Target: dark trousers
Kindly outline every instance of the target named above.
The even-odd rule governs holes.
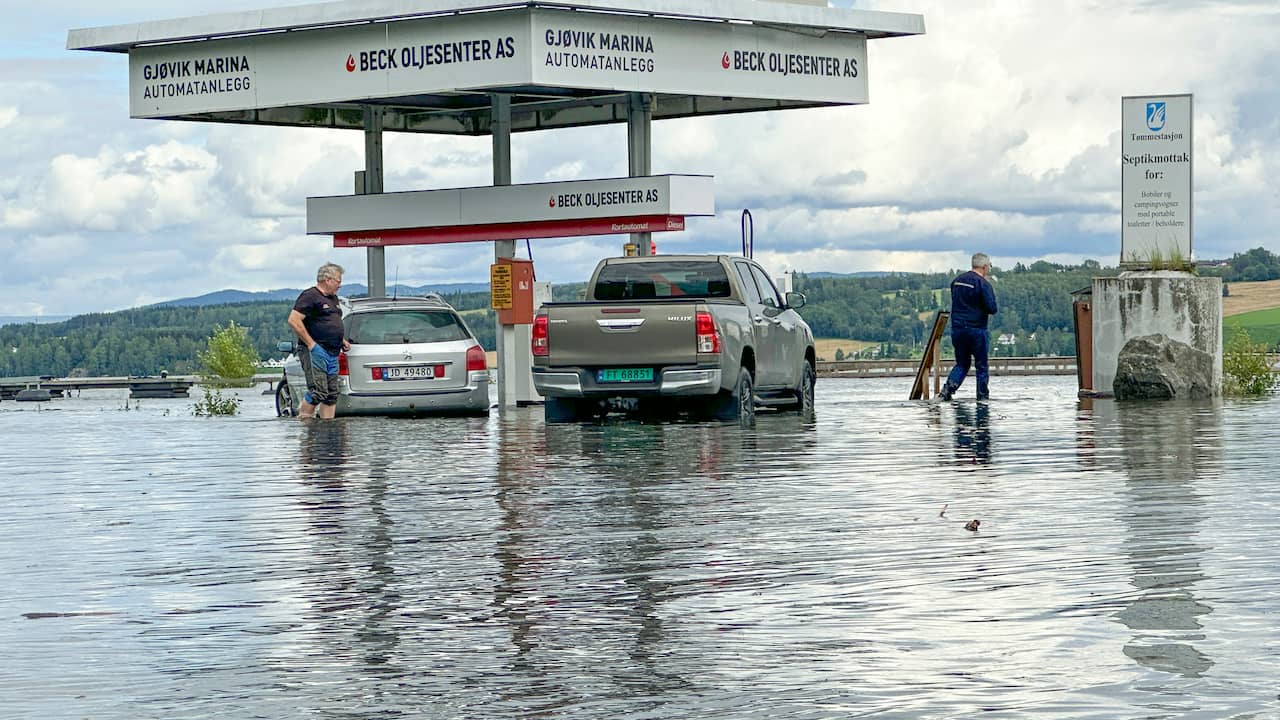
[[[987,399],[989,395],[988,383],[989,379],[988,352],[989,332],[985,329],[963,328],[952,331],[952,340],[955,352],[956,363],[947,380],[948,387],[952,393],[962,384],[971,366],[975,369],[978,399]]]

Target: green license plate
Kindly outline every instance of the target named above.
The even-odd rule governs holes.
[[[597,370],[596,375],[597,382],[604,383],[653,382],[654,373],[653,368],[610,368]]]

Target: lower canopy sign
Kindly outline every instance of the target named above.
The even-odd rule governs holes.
[[[708,176],[670,175],[644,177],[365,195],[307,198],[307,234],[333,234],[335,247],[371,247],[675,231],[685,230],[685,217],[714,215],[713,177]]]

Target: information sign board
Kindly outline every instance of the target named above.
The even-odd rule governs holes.
[[[1122,212],[1121,265],[1127,267],[1178,267],[1192,262],[1193,176],[1192,94],[1122,97]]]
[[[512,308],[513,302],[512,266],[508,264],[497,263],[490,266],[491,308],[495,310],[506,310]]]

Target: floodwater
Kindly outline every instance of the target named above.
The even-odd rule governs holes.
[[[1071,378],[994,378],[991,404],[906,402],[910,380],[819,380],[816,420],[785,414],[761,416],[755,426],[627,421],[547,427],[537,407],[485,418],[353,419],[310,423],[274,417],[270,396],[243,390],[241,414],[223,418],[193,417],[192,400],[125,400],[126,391],[96,391],[43,404],[0,402],[0,471],[6,480],[0,519],[0,571],[9,582],[0,599],[0,716],[7,718],[961,718],[1280,718],[1280,486],[1277,476],[1280,401],[1080,405]]]

